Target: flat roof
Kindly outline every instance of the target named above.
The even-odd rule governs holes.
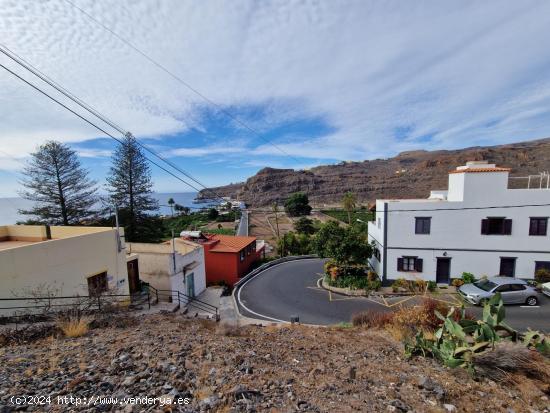
[[[40,242],[46,242],[44,241],[15,241],[7,240],[5,241],[0,241],[0,250],[4,250],[21,247],[28,245],[34,244]]]

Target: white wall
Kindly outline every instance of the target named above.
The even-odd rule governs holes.
[[[387,260],[387,279],[393,279],[407,276],[407,272],[396,272],[397,257],[416,255],[424,259],[423,278],[435,280],[435,256],[441,256],[445,251],[451,258],[451,276],[459,276],[463,271],[472,272],[477,275],[486,274],[490,276],[498,274],[500,266],[500,257],[517,257],[515,275],[521,278],[534,278],[535,261],[550,261],[550,228],[546,236],[529,236],[530,217],[550,217],[550,206],[536,206],[513,208],[497,208],[501,206],[550,204],[550,189],[507,189],[507,173],[490,172],[488,173],[471,173],[449,174],[449,200],[377,200],[377,219],[382,217],[382,229],[377,228],[376,222],[369,224],[369,239],[376,239],[383,244],[383,225],[387,224],[387,245],[391,248],[403,248],[399,250],[389,250]],[[481,220],[488,217],[504,217],[512,220],[512,235],[481,235]],[[431,234],[415,234],[415,217],[431,217]],[[369,261],[378,273],[383,274],[383,268],[374,257]],[[388,202],[388,223],[383,222],[383,203]],[[497,207],[489,209],[467,209],[480,207]],[[456,188],[463,180],[465,184],[464,188]],[[465,201],[450,201],[459,198],[463,195]],[[447,211],[442,209],[456,209]]]
[[[107,270],[109,288],[120,294],[128,294],[128,287],[125,251],[118,252],[116,228],[90,234],[75,236],[68,238],[38,242],[23,246],[0,251],[0,297],[7,298],[16,295],[21,296],[25,291],[34,290],[43,285],[47,285],[58,290],[59,295],[88,295],[87,277]],[[12,302],[10,306],[22,305],[21,302]],[[6,307],[6,301],[0,307]]]

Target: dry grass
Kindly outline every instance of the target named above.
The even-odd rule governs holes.
[[[242,335],[242,330],[237,325],[225,323],[220,323],[222,324],[219,324],[215,332],[219,335],[231,337],[238,337]]]
[[[89,329],[89,325],[91,321],[88,317],[73,317],[69,316],[56,322],[57,327],[61,330],[66,337],[74,338],[83,336],[88,333]]]

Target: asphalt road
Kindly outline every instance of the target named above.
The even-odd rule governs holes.
[[[249,317],[275,321],[290,321],[291,316],[298,316],[301,323],[308,324],[328,325],[351,321],[353,314],[367,310],[386,312],[393,309],[362,297],[350,297],[333,293],[329,294],[326,290],[317,287],[317,282],[323,271],[323,260],[317,259],[309,259],[283,263],[270,268],[245,283],[237,292],[237,300],[242,314]],[[506,306],[506,322],[514,328],[521,330],[529,328],[550,332],[550,299],[541,295],[540,307]],[[480,316],[482,311],[481,307],[470,307],[469,311]],[[415,300],[409,300],[405,305],[414,304]],[[397,297],[393,302],[402,299]]]
[[[236,235],[241,236],[249,236],[248,232],[249,224],[248,216],[249,212],[245,210],[242,210],[238,228],[237,233]]]

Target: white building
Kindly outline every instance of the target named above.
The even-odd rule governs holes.
[[[139,269],[140,279],[148,283],[156,289],[182,293],[192,297],[198,295],[206,289],[206,278],[204,254],[202,246],[178,238],[161,244],[143,243],[126,243],[127,253],[139,254]]]
[[[11,225],[0,227],[0,298],[9,300],[1,300],[0,315],[9,315],[26,311],[28,306],[37,305],[33,300],[25,300],[24,297],[69,296],[85,296],[103,293],[126,295],[139,292],[139,274],[132,269],[137,265],[137,256],[127,255],[125,250],[123,229],[104,227],[42,226]],[[57,300],[56,305],[69,303]],[[15,311],[10,308],[21,307]]]
[[[537,269],[544,267],[550,268],[550,237],[547,229],[550,212],[550,189],[542,184],[541,188],[521,189],[508,189],[509,170],[482,161],[468,163],[449,173],[448,191],[432,191],[430,199],[392,200],[377,200],[375,221],[369,223],[369,241],[375,245],[375,251],[370,261],[372,268],[385,280],[393,280],[398,278],[431,280],[447,284],[451,278],[460,277],[463,272],[470,272],[477,276],[503,275],[532,280]]]

